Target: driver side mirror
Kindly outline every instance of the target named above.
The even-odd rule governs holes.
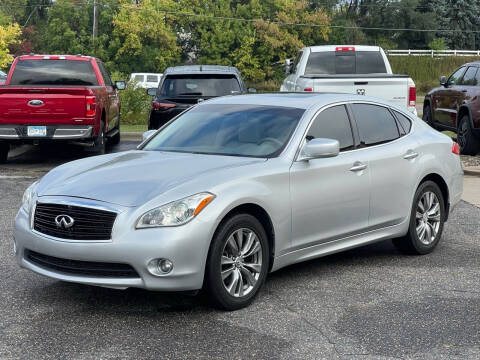
[[[148,88],[147,90],[147,94],[151,96],[155,96],[157,91],[157,88]]]
[[[286,74],[290,74],[292,70],[292,66],[291,59],[287,58],[286,60],[285,58],[285,72]]]
[[[335,139],[321,138],[317,138],[309,141],[305,143],[303,147],[300,155],[299,160],[307,161],[312,159],[334,157],[338,155],[340,151],[340,146],[339,141]]]
[[[124,81],[116,81],[115,84],[115,88],[118,90],[125,90],[126,88],[126,82]]]
[[[447,81],[446,76],[441,76],[440,79],[440,85],[447,87]]]

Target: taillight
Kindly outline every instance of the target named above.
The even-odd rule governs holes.
[[[311,87],[306,87],[305,89],[304,87],[304,92],[313,92],[313,88]]]
[[[94,117],[96,114],[96,97],[94,96],[86,96],[86,116],[89,117]]]
[[[355,47],[351,46],[349,47],[336,47],[335,51],[338,52],[351,51],[355,51]]]
[[[164,110],[176,107],[176,105],[171,103],[163,103],[154,101],[152,104],[153,109],[158,110]]]
[[[452,144],[452,153],[457,154],[455,155],[460,155],[460,149],[459,144],[454,141]]]
[[[411,86],[410,88],[409,86],[409,106],[416,106],[416,90],[415,86]]]

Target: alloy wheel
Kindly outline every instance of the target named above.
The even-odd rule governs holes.
[[[466,121],[462,121],[458,130],[457,139],[458,142],[461,148],[461,149],[465,148],[467,142],[468,130],[468,125]]]
[[[425,245],[429,245],[434,242],[439,231],[441,220],[441,208],[440,203],[435,193],[427,190],[420,198],[417,204],[416,215],[416,231],[419,241]]]
[[[232,233],[228,238],[224,246],[221,259],[221,276],[223,284],[228,293],[235,297],[244,297],[252,291],[260,277],[262,269],[262,245],[256,233],[248,228],[240,228]]]

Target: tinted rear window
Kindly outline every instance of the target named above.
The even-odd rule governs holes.
[[[14,70],[10,85],[77,85],[92,86],[99,85],[91,63],[88,61],[64,60],[45,60],[22,60],[18,62]]]
[[[391,141],[399,137],[399,132],[395,120],[389,111],[385,107],[367,104],[352,104],[352,108],[358,127],[361,143],[365,146],[369,146],[383,143]]]
[[[305,71],[305,74],[324,74],[328,75],[343,74],[357,74],[380,73],[386,73],[386,68],[381,52],[371,51],[339,52],[329,51],[327,52],[315,52],[311,53],[308,59]]]
[[[240,86],[235,76],[231,75],[206,75],[171,75],[166,77],[163,83],[161,91],[161,95],[166,97],[187,96],[219,96],[237,94],[241,92]]]
[[[158,80],[158,76],[154,75],[147,75],[147,82],[157,82]]]

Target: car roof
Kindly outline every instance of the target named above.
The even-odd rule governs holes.
[[[305,109],[318,108],[331,104],[340,102],[363,101],[369,101],[385,105],[394,108],[398,108],[387,101],[380,99],[361,95],[340,93],[270,93],[266,94],[258,94],[236,95],[219,97],[206,101],[201,104],[235,104],[275,106],[290,107]]]
[[[212,65],[187,65],[181,66],[170,67],[165,70],[164,75],[181,74],[203,73],[214,74],[232,74],[239,75],[239,70],[235,67],[230,66]]]

